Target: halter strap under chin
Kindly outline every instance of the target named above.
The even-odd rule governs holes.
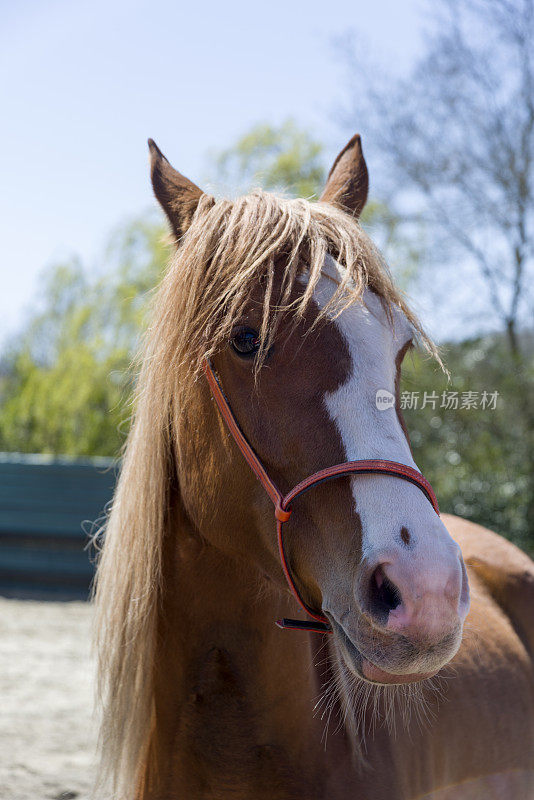
[[[300,595],[292,575],[285,552],[283,536],[283,524],[291,517],[293,501],[316,485],[338,477],[356,474],[383,474],[399,478],[410,482],[419,488],[427,498],[439,516],[439,508],[435,494],[430,484],[419,471],[401,463],[385,460],[365,460],[349,461],[323,469],[304,479],[284,496],[269,476],[242,431],[234,415],[217,377],[209,360],[204,359],[203,368],[214,399],[222,416],[240,451],[273,502],[276,521],[278,546],[281,565],[287,582],[299,605],[314,621],[286,619],[277,620],[276,624],[282,628],[332,633],[331,627],[327,618],[307,605]]]

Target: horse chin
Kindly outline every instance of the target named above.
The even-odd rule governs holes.
[[[387,671],[375,664],[361,653],[336,620],[328,614],[333,629],[338,657],[342,659],[344,665],[349,672],[368,683],[382,685],[398,685],[423,681],[433,676],[438,672],[439,668],[429,672],[395,673]]]
[[[422,681],[431,677],[436,674],[438,670],[432,672],[420,673],[396,674],[387,672],[363,657],[361,660],[361,671],[365,680],[369,682],[385,685],[413,683]]]

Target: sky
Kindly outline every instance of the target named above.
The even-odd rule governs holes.
[[[272,0],[268,3],[205,0],[185,3],[168,0],[69,0],[0,0],[0,99],[2,115],[0,130],[0,341],[17,331],[38,294],[38,275],[48,266],[78,254],[90,268],[97,267],[111,231],[118,225],[154,206],[147,170],[147,137],[153,137],[177,169],[205,186],[207,153],[229,146],[256,122],[278,123],[291,115],[323,141],[332,158],[348,139],[335,114],[344,97],[346,79],[335,41],[351,28],[377,58],[407,70],[421,50],[423,27],[430,0],[329,0]]]

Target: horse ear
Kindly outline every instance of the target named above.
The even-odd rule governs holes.
[[[345,211],[358,218],[363,210],[367,199],[369,183],[368,172],[362,149],[360,135],[356,134],[338,155],[329,173],[324,190],[320,198],[321,201],[333,204]]]
[[[167,217],[177,241],[186,233],[203,192],[193,183],[184,176],[174,169],[153,140],[149,138],[148,143],[150,153],[152,186],[156,197]]]

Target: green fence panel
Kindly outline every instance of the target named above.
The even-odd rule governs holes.
[[[69,598],[87,597],[94,570],[94,548],[89,547],[91,533],[96,532],[112,496],[118,470],[112,460],[103,458],[81,459],[7,453],[0,453],[0,593],[17,596],[53,596]]]

